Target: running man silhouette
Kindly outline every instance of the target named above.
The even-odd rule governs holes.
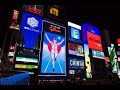
[[[61,46],[59,46],[63,43],[64,39],[62,39],[62,41],[58,43],[56,38],[53,38],[53,40],[51,42],[47,35],[45,32],[45,35],[49,43],[48,46],[49,49],[50,47],[49,51],[51,52],[51,57],[53,68],[53,73],[55,69],[55,62],[57,58],[57,56],[61,49]]]

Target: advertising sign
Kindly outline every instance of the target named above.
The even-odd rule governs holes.
[[[37,69],[38,67],[38,65],[33,65],[21,64],[15,64],[15,68],[28,69]]]
[[[68,54],[79,56],[84,56],[83,50],[83,46],[81,45],[70,43],[68,43]]]
[[[13,14],[10,24],[9,28],[12,29],[16,30],[20,30],[20,24],[19,26],[18,21],[19,11],[15,10],[13,10]]]
[[[81,26],[78,25],[70,22],[68,22],[68,38],[70,39],[67,39],[71,42],[75,43],[82,44],[82,40],[81,31]]]
[[[117,55],[120,55],[120,51],[117,51]]]
[[[44,5],[25,5],[25,10],[29,12],[33,13],[40,16],[43,16],[44,9]]]
[[[39,76],[65,76],[66,74],[66,45],[65,32],[66,28],[54,22],[54,23],[50,21],[51,22],[47,21],[44,20],[43,25],[44,34],[43,35],[42,53],[42,56],[40,68],[39,72],[40,72]]]
[[[58,5],[48,5],[47,8],[47,13],[45,13],[48,18],[51,18],[58,21],[62,21],[64,23],[66,20],[66,15],[65,10],[62,6]]]
[[[105,59],[104,52],[99,51],[95,50],[92,50],[92,56],[95,58]]]
[[[68,58],[68,61],[69,69],[77,70],[84,69],[84,59],[80,58],[79,59],[75,58]]]
[[[115,50],[114,44],[111,44],[111,47],[108,47],[108,50],[109,54],[112,67],[112,71],[113,73],[117,73],[118,68],[118,64],[117,60],[118,62],[117,57]]]
[[[117,42],[118,46],[120,46],[120,38],[116,40],[118,41]]]
[[[38,17],[28,13],[24,12],[22,17],[21,28],[24,40],[24,44],[25,48],[32,48],[33,49],[37,40],[39,35],[41,34],[42,28],[42,18]]]
[[[97,50],[102,51],[102,47],[101,40],[100,36],[93,34],[89,32],[87,32],[88,40],[88,44],[89,48]]]

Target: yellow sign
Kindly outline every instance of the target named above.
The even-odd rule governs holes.
[[[52,14],[56,16],[59,16],[59,10],[53,7],[51,7],[50,10],[50,14]]]

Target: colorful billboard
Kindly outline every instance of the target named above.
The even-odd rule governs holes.
[[[25,48],[29,48],[33,49],[38,38],[41,33],[42,29],[42,18],[36,16],[28,13],[24,12],[22,18],[21,27],[22,33],[24,40],[24,46]]]
[[[81,45],[70,43],[68,43],[68,54],[79,56],[84,56],[83,50],[83,46]]]
[[[76,70],[84,69],[84,59],[82,58],[76,59],[78,58],[68,58],[68,63],[70,71],[71,69]]]
[[[88,42],[88,44],[89,48],[97,50],[102,51],[102,47],[101,40],[100,36],[94,34],[89,32],[87,32]]]
[[[39,76],[66,76],[66,41],[65,34],[66,34],[65,32],[66,28],[64,27],[63,26],[51,21],[48,21],[44,20],[43,23],[43,31],[44,29],[42,44],[42,53],[41,57],[42,57],[40,62],[42,62],[38,64],[40,64]]]
[[[82,44],[82,39],[81,30],[81,26],[78,25],[70,22],[68,22],[68,39],[69,37],[68,41],[75,43]]]
[[[105,59],[104,52],[99,51],[95,50],[92,50],[92,56],[95,58]]]
[[[115,50],[114,44],[111,44],[111,47],[108,47],[108,50],[109,54],[112,67],[112,71],[113,73],[117,73],[119,67],[118,64],[117,60],[118,62],[117,57]]]

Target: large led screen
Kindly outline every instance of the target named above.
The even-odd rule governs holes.
[[[41,57],[42,55],[41,61],[39,73],[39,76],[65,76],[66,74],[66,46],[65,31],[65,27],[63,27],[54,23],[46,21],[44,21],[43,24],[43,28],[44,32],[43,37],[43,42],[41,50],[42,48],[42,53]]]
[[[22,33],[24,40],[24,47],[27,48],[32,48],[33,49],[35,44],[37,40],[39,35],[41,34],[42,28],[42,18],[36,16],[28,13],[24,12],[22,18],[21,27]]]
[[[100,36],[94,34],[89,32],[87,32],[88,40],[88,44],[89,48],[97,50],[102,51],[102,47],[101,40]]]
[[[81,45],[70,43],[68,43],[68,54],[79,56],[84,56],[83,51],[83,46]]]
[[[77,70],[84,69],[84,59],[80,58],[79,59],[75,58],[68,58],[68,61],[69,69]]]

